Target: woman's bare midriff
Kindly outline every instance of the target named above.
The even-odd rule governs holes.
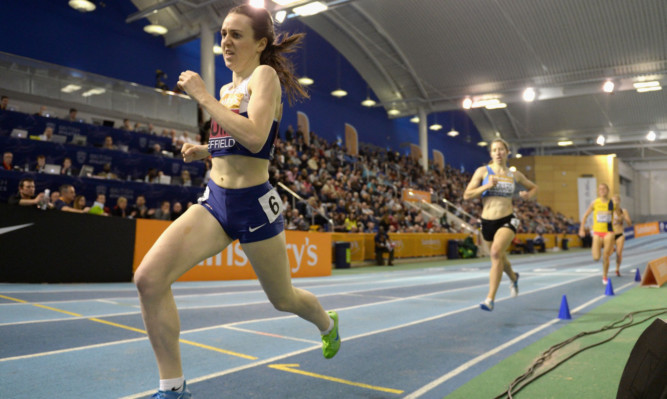
[[[260,185],[267,181],[269,176],[268,173],[269,161],[265,159],[255,158],[237,155],[230,155],[221,157],[214,157],[212,160],[212,167],[210,177],[213,182],[217,185],[224,188],[234,189],[245,188]]]
[[[502,218],[508,216],[513,213],[512,199],[503,197],[486,197],[482,199],[483,205],[483,209],[481,217],[488,220],[494,220]]]

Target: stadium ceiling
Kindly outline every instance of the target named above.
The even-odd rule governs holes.
[[[298,18],[332,44],[356,69],[368,83],[379,100],[378,106],[397,109],[400,117],[416,115],[421,108],[427,113],[461,109],[467,97],[473,104],[468,113],[486,141],[500,135],[516,148],[532,148],[539,154],[615,154],[627,162],[667,160],[667,88],[654,90],[667,84],[667,2],[663,0],[465,0],[322,0],[330,9],[315,15]],[[165,44],[175,45],[197,36],[202,25],[216,29],[229,8],[245,1],[238,0],[132,0],[138,11],[126,19],[128,23],[141,18],[156,19],[168,28]],[[267,0],[267,8],[274,12],[285,8],[293,18],[292,9]],[[523,98],[524,90],[529,87],[535,90],[535,100],[527,103]],[[611,93],[603,92],[603,86],[609,80],[615,85]],[[565,148],[556,144],[565,139],[573,142]],[[655,132],[655,142],[646,138],[650,131]],[[600,136],[605,138],[605,146],[596,144]]]

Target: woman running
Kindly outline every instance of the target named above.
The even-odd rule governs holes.
[[[598,197],[589,206],[582,218],[579,231],[579,235],[583,238],[585,235],[584,227],[588,216],[593,212],[593,225],[592,230],[593,234],[592,241],[592,256],[595,261],[599,261],[601,254],[601,247],[604,248],[602,253],[603,263],[603,273],[602,284],[608,285],[608,273],[610,256],[614,247],[613,221],[614,207],[614,203],[609,197],[609,186],[603,182],[598,185]]]
[[[220,88],[220,102],[206,91],[204,82],[196,72],[186,71],[180,75],[178,84],[212,116],[211,134],[207,145],[184,144],[181,152],[186,163],[212,156],[212,168],[206,190],[196,205],[192,206],[166,229],[144,258],[135,274],[144,323],[157,360],[160,379],[159,390],[153,398],[191,398],[183,376],[179,344],[180,324],[171,286],[179,277],[201,261],[218,253],[238,238],[268,298],[276,309],[293,313],[316,325],[322,336],[324,358],[332,358],[340,348],[337,312],[326,312],[314,294],[292,286],[285,240],[282,202],[276,190],[268,182],[268,169],[282,112],[282,85],[290,101],[307,95],[292,73],[292,64],[282,53],[291,52],[304,37],[300,34],[275,38],[272,18],[267,10],[242,5],[232,9],[225,18],[221,29],[223,57],[226,65],[232,72],[232,82]]]
[[[517,182],[528,190],[520,191],[518,196],[527,200],[535,197],[538,187],[518,171],[513,172],[508,169],[507,162],[509,151],[509,144],[503,140],[498,138],[491,142],[490,149],[491,163],[476,170],[464,193],[464,200],[473,199],[481,196],[483,208],[481,217],[483,238],[490,249],[491,265],[488,296],[480,305],[480,309],[488,311],[493,311],[495,297],[504,271],[512,282],[510,289],[511,297],[518,296],[518,285],[519,273],[514,272],[507,257],[507,250],[515,235],[520,221],[513,213],[512,199]]]
[[[621,202],[620,195],[614,195],[612,199],[614,203],[614,213],[612,221],[612,225],[614,233],[614,237],[616,249],[616,276],[620,277],[620,266],[622,261],[624,244],[625,243],[624,228],[624,223],[631,227],[632,223],[627,209],[621,208]]]

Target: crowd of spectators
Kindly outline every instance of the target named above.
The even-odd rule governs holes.
[[[299,201],[279,185],[285,205],[285,225],[288,230],[317,230],[321,231],[377,233],[380,228],[389,233],[430,232],[461,232],[457,224],[449,222],[446,216],[438,217],[402,200],[403,189],[414,189],[429,192],[435,204],[444,199],[457,206],[456,215],[473,226],[478,226],[482,207],[480,199],[464,201],[462,194],[472,175],[447,165],[442,171],[430,164],[426,173],[418,161],[393,151],[368,145],[362,146],[358,156],[350,156],[340,142],[330,143],[311,132],[309,145],[305,144],[304,134],[290,126],[284,134],[284,139],[276,141],[276,150],[269,168],[270,182],[275,186],[280,183],[303,199]],[[134,204],[130,205],[127,198],[119,197],[111,208],[106,206],[104,195],[88,203],[85,198],[74,197],[66,187],[68,201],[66,208],[86,212],[96,206],[102,209],[101,214],[123,217],[173,220],[192,204],[172,203],[165,199],[157,209],[147,209],[143,195],[137,195]],[[575,222],[534,201],[525,201],[517,197],[514,201],[515,213],[522,222],[518,229],[519,233],[567,233],[573,231]],[[200,143],[203,135],[164,129],[160,135],[172,138],[172,148],[153,148],[152,153],[161,157],[165,151],[176,156],[185,142]],[[206,186],[211,165],[210,160],[206,160],[206,176],[192,176],[186,169],[174,180],[184,186]],[[133,124],[126,118],[120,129],[155,134],[153,125]],[[151,168],[142,179],[148,183],[159,183],[163,172]],[[119,179],[108,163],[94,177],[109,179]],[[7,170],[21,170],[12,164],[13,154],[4,152],[2,167]],[[66,157],[60,170],[61,174],[71,175],[79,172],[72,168],[71,159]],[[41,154],[28,171],[43,172],[44,158]],[[107,136],[103,147],[112,150],[123,150],[114,145],[112,137]],[[63,200],[48,198],[48,208],[62,206]],[[42,136],[47,142],[54,132],[47,127]],[[76,119],[76,109],[70,109],[67,119]],[[8,99],[2,98],[6,108]],[[59,192],[54,191],[51,198]]]

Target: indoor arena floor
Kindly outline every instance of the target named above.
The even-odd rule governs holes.
[[[611,278],[615,295],[605,295],[606,288],[601,281],[601,263],[592,261],[589,249],[511,256],[514,269],[521,273],[519,297],[509,298],[509,279],[504,275],[493,313],[478,309],[488,290],[489,258],[460,261],[444,260],[403,264],[393,267],[370,267],[335,270],[331,277],[294,279],[294,284],[315,294],[326,309],[339,311],[342,348],[333,360],[322,358],[318,330],[308,322],[272,309],[257,281],[200,282],[177,283],[172,287],[181,316],[181,347],[185,375],[194,398],[276,398],[341,399],[364,398],[492,398],[503,392],[511,381],[523,373],[541,351],[581,331],[596,329],[633,311],[659,307],[667,304],[667,288],[640,288],[634,278],[636,267],[643,273],[647,262],[667,254],[667,233],[627,241],[621,276]],[[145,334],[135,287],[130,283],[105,284],[0,284],[0,398],[137,398],[150,396],[157,388],[158,374],[151,347]],[[526,398],[577,397],[567,393],[568,386],[578,393],[597,382],[595,393],[579,397],[614,397],[623,368],[635,340],[652,320],[621,333],[616,340],[596,348],[592,358],[583,353],[522,391]],[[573,320],[560,320],[559,315],[563,294],[567,299]],[[608,352],[617,357],[606,358]]]

